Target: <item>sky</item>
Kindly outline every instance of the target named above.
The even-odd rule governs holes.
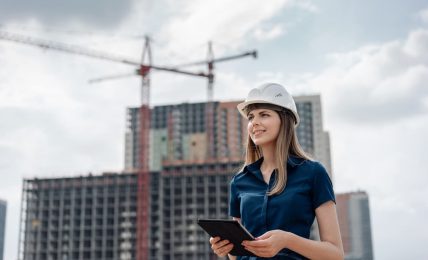
[[[98,0],[61,2],[50,0],[0,0],[0,30],[42,39],[80,46],[86,49],[122,56],[131,60],[140,60],[145,35],[150,35],[154,66],[173,66],[207,59],[207,42],[212,40],[214,56],[219,57],[238,54],[255,49],[259,52],[257,60],[248,57],[215,64],[214,100],[242,100],[251,88],[268,81],[282,83],[294,95],[321,94],[324,129],[330,132],[335,192],[365,191],[369,194],[373,243],[375,259],[428,259],[428,253],[425,249],[428,238],[428,228],[424,224],[428,215],[428,172],[423,165],[428,159],[426,149],[428,142],[428,2],[416,0],[405,1],[393,0],[351,1],[270,0],[263,3],[254,0],[216,1],[185,0],[177,1]],[[22,178],[86,175],[90,172],[121,171],[124,165],[124,135],[126,123],[126,108],[140,105],[140,79],[135,76],[90,85],[87,80],[111,75],[131,73],[136,69],[132,66],[49,50],[0,40],[0,199],[8,201],[5,259],[17,259]],[[151,105],[206,101],[206,79],[153,70],[151,77]],[[203,67],[182,67],[193,72],[206,71]]]

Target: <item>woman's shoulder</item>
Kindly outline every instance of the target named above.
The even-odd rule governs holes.
[[[237,179],[244,178],[248,173],[257,174],[260,168],[260,166],[263,160],[263,158],[260,158],[254,162],[248,164],[244,164],[238,171],[238,172],[233,175],[232,180]]]
[[[323,164],[320,162],[316,160],[307,160],[308,165],[316,171],[326,171],[326,170]]]
[[[244,177],[248,170],[247,167],[247,165],[245,165],[241,167],[237,172],[233,174],[231,181],[234,182],[235,182],[240,179]]]
[[[317,161],[312,161],[309,163],[311,170],[308,172],[310,172],[313,183],[325,182],[326,181],[331,183],[330,175],[328,173],[326,169],[321,162]]]
[[[325,168],[321,162],[311,159],[302,158],[294,156],[290,156],[288,164],[289,163],[293,168],[297,168],[297,170],[302,171],[303,171],[312,175],[312,177],[316,177],[318,175],[328,174]]]

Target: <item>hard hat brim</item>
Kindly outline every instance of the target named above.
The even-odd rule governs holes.
[[[241,115],[245,118],[247,118],[247,114],[245,113],[245,109],[248,105],[255,104],[270,104],[285,108],[286,109],[293,113],[296,119],[295,127],[297,127],[300,122],[300,119],[297,113],[289,109],[284,107],[282,104],[278,104],[274,102],[270,102],[265,100],[249,100],[251,101],[246,101],[238,104],[237,107],[238,110]]]

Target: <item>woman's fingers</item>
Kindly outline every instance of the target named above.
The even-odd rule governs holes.
[[[217,237],[211,237],[210,239],[211,247],[214,253],[217,255],[222,257],[227,255],[232,249],[234,245],[227,240],[221,240],[221,238]]]
[[[212,244],[212,245],[218,242],[219,240],[220,242],[220,237],[210,237],[210,241],[209,239],[210,244]]]
[[[233,244],[231,243],[227,243],[229,244],[223,245],[224,246],[217,248],[219,249],[214,250],[214,253],[221,257],[223,257],[227,255],[232,249],[233,248]]]
[[[217,242],[213,244],[212,243],[212,248],[215,249],[221,248],[222,247],[230,243],[229,242],[228,240],[222,240],[218,242]]]

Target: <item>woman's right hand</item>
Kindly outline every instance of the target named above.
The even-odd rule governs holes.
[[[233,246],[234,245],[227,240],[221,240],[221,238],[219,237],[211,237],[209,241],[211,245],[211,247],[213,251],[217,256],[222,257],[227,256],[230,251],[232,250]]]

